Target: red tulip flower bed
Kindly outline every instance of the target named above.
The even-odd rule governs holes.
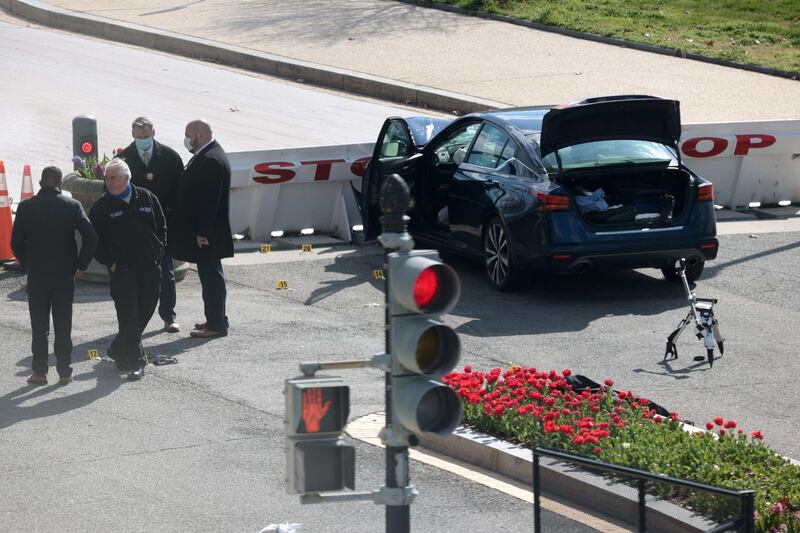
[[[464,424],[486,433],[533,448],[539,446],[591,457],[605,462],[636,468],[719,487],[756,490],[756,531],[777,531],[800,532],[800,466],[789,462],[764,445],[761,430],[748,435],[733,421],[718,417],[706,424],[707,431],[686,432],[675,412],[666,417],[658,416],[654,405],[647,399],[628,392],[613,392],[614,381],[607,379],[597,390],[583,389],[577,392],[568,380],[571,370],[545,372],[532,368],[514,367],[504,372],[499,367],[487,373],[474,371],[468,365],[462,373],[450,373],[443,380],[458,393],[464,404]],[[730,517],[729,503],[712,498],[673,493],[668,496],[685,506],[710,517]]]

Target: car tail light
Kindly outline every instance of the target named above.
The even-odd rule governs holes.
[[[569,197],[561,195],[548,194],[536,191],[535,190],[534,195],[540,203],[540,209],[541,209],[547,212],[571,210]]]
[[[713,191],[713,185],[709,183],[710,184],[699,186],[697,194],[697,202],[708,201],[713,201],[714,196]]]

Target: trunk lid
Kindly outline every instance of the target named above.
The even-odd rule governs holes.
[[[631,139],[658,142],[673,148],[677,151],[681,131],[679,102],[650,96],[626,95],[587,99],[553,108],[543,118],[540,141],[541,155],[543,157],[564,147],[593,141]]]

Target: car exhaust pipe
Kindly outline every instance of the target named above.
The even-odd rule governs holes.
[[[579,274],[583,274],[591,270],[592,266],[591,262],[586,261],[582,261],[575,266],[575,271]]]
[[[693,267],[697,265],[700,261],[699,257],[695,256],[691,257],[687,259],[687,264],[689,267]]]

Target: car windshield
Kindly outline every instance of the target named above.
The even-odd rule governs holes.
[[[585,143],[562,148],[558,151],[561,158],[562,170],[630,164],[661,164],[665,166],[676,164],[677,160],[675,154],[669,147],[657,142],[638,140],[605,140]],[[555,153],[551,153],[544,157],[543,162],[548,171],[558,171],[558,165]]]

